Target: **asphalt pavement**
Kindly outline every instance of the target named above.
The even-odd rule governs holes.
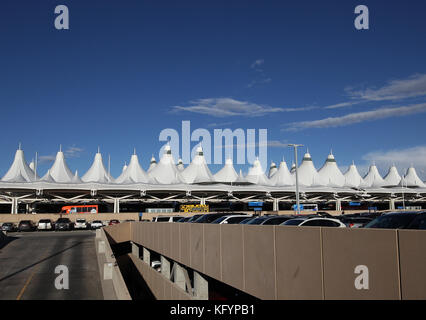
[[[98,268],[95,245],[95,231],[71,231],[57,232],[51,231],[41,232],[9,233],[10,242],[0,249],[0,300],[96,300],[103,299],[100,276]],[[57,285],[65,285],[66,268],[68,272],[68,289],[58,289]],[[60,270],[55,273],[56,266],[66,266]]]

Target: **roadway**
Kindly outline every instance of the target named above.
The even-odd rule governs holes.
[[[94,300],[103,299],[100,276],[98,268],[95,244],[95,231],[77,231],[59,232],[48,231],[44,232],[10,233],[11,241],[7,245],[0,249],[0,300]],[[58,290],[55,286],[55,279],[60,275],[55,273],[55,268],[59,265],[64,265],[68,267],[69,275],[69,289]]]

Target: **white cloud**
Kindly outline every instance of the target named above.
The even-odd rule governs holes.
[[[263,71],[257,68],[261,67],[260,66],[264,64],[264,59],[258,59],[252,63],[250,67],[253,69],[257,69],[257,71]]]
[[[364,112],[352,113],[338,117],[331,117],[319,120],[296,122],[288,124],[288,128],[284,129],[286,131],[295,131],[312,128],[323,128],[347,126],[356,123],[381,119],[392,117],[396,117],[426,112],[426,103],[397,107],[392,107],[382,108]]]
[[[43,155],[38,157],[38,161],[41,163],[47,163],[55,161],[56,157],[55,155]]]
[[[389,81],[386,85],[380,88],[368,88],[364,90],[354,91],[348,90],[349,94],[354,98],[361,99],[367,101],[383,101],[398,100],[412,98],[421,97],[426,95],[426,74],[418,74],[410,76],[406,79],[402,79]]]
[[[74,145],[70,147],[69,147],[64,151],[64,155],[69,158],[73,158],[81,156],[79,155],[85,150]]]
[[[288,112],[292,112],[310,110],[315,107],[301,108],[291,108],[271,107],[266,105],[262,105],[245,101],[240,101],[230,98],[209,98],[205,99],[200,99],[190,102],[191,106],[173,106],[171,112],[177,112],[184,111],[208,115],[216,117],[244,116],[249,117],[255,117],[273,113]]]
[[[375,162],[378,167],[387,168],[393,164],[398,168],[400,175],[404,174],[408,167],[414,166],[420,178],[425,179],[426,177],[426,146],[416,146],[414,147],[406,148],[389,150],[385,151],[381,150],[369,152],[362,157],[363,160],[370,162]]]

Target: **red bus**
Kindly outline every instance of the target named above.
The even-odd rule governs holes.
[[[60,214],[81,213],[98,213],[98,205],[74,205],[72,206],[66,206],[62,207]]]

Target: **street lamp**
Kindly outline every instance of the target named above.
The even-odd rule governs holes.
[[[296,186],[296,198],[297,214],[300,214],[300,208],[299,193],[298,174],[298,168],[297,151],[297,147],[300,147],[304,145],[298,144],[287,144],[288,147],[293,147],[294,149],[295,168]]]

